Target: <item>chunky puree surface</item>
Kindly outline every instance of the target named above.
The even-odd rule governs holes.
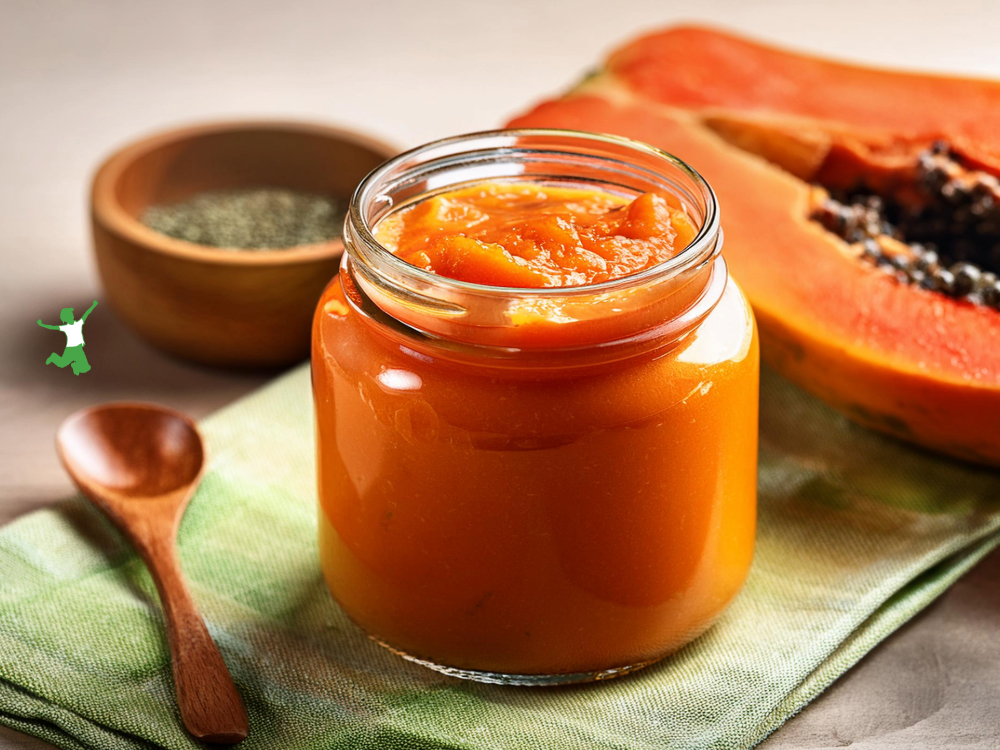
[[[671,207],[663,197],[649,192],[630,200],[607,192],[533,184],[488,182],[438,195],[391,215],[376,228],[376,238],[398,256],[416,266],[449,278],[491,286],[539,288],[590,285],[630,275],[673,257],[690,243],[697,231],[686,214]]]

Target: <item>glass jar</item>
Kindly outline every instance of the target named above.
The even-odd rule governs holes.
[[[751,562],[755,529],[759,349],[753,315],[741,290],[727,275],[716,198],[701,176],[677,158],[652,147],[617,137],[556,130],[518,130],[475,134],[438,141],[399,156],[371,173],[356,190],[346,223],[343,266],[319,303],[314,323],[312,361],[318,449],[319,534],[322,568],[330,589],[346,614],[375,639],[403,656],[454,676],[510,684],[553,684],[606,678],[650,664],[681,647],[708,628],[741,587]],[[441,277],[406,263],[375,241],[373,228],[390,213],[447,190],[496,179],[600,189],[627,197],[653,190],[687,213],[700,229],[694,241],[675,257],[634,275],[591,286],[533,289],[488,287]]]

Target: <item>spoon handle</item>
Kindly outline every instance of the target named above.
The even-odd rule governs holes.
[[[245,739],[248,733],[248,719],[245,709],[227,668],[193,600],[183,577],[173,539],[154,535],[147,539],[136,539],[137,547],[155,582],[165,614],[167,634],[172,656],[174,680],[182,720],[191,735],[206,742],[221,744],[235,744]]]

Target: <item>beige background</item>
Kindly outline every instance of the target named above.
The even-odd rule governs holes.
[[[614,45],[641,30],[687,18],[708,20],[801,48],[889,65],[1000,76],[1000,2],[750,2],[624,2],[617,0],[538,2],[292,2],[288,0],[160,1],[0,0],[0,410],[0,523],[64,497],[72,491],[52,451],[52,435],[60,420],[77,407],[112,398],[151,399],[203,416],[267,380],[268,375],[208,371],[168,360],[130,336],[101,305],[87,323],[86,340],[93,371],[80,378],[41,364],[62,339],[34,325],[37,317],[53,323],[63,305],[83,309],[100,294],[90,255],[85,200],[86,184],[97,161],[117,144],[148,130],[199,119],[259,115],[298,117],[365,127],[408,146],[436,137],[495,126],[533,101],[566,88]],[[996,553],[925,612],[885,643],[767,742],[769,748],[1000,748],[1000,556]],[[0,728],[0,748],[39,748],[44,744]]]

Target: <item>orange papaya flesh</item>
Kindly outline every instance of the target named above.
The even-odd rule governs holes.
[[[625,87],[607,76],[560,100],[544,103],[510,123],[510,127],[561,127],[620,134],[657,145],[689,162],[704,175],[719,195],[726,238],[725,255],[735,277],[751,298],[761,331],[763,357],[768,364],[859,422],[917,444],[976,462],[1000,465],[1000,314],[996,310],[899,282],[895,277],[859,260],[859,250],[809,218],[815,189],[803,178],[814,177],[805,166],[798,175],[759,155],[762,148],[733,143],[733,137],[755,140],[752,136],[722,133],[718,122],[707,126],[701,114],[648,99],[642,87],[658,93],[659,77],[672,77],[681,83],[662,83],[664,91],[696,92],[699,80],[716,93],[721,85],[687,73],[683,54],[668,71],[648,75],[629,62],[629,74],[643,85]],[[851,138],[849,128],[814,129],[814,147],[823,150],[823,157],[810,162],[808,146],[791,162],[814,165],[813,173],[836,164],[846,175],[869,169],[887,184],[906,184],[911,166],[897,136]],[[623,65],[620,52],[611,67]],[[765,127],[756,140],[767,140]]]
[[[995,168],[1000,150],[1000,83],[988,80],[876,69],[797,54],[709,28],[682,25],[637,39],[611,54],[605,69],[645,99],[688,109],[763,112],[877,131],[916,141],[929,141],[944,138]]]

